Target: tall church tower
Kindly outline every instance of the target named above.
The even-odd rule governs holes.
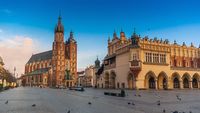
[[[70,35],[68,39],[65,44],[66,54],[68,60],[69,58],[69,64],[68,64],[69,66],[67,67],[71,68],[68,70],[70,70],[70,74],[72,77],[73,82],[72,84],[73,86],[77,84],[77,78],[78,80],[77,73],[77,43],[75,39],[74,38],[73,33],[71,30]]]
[[[56,86],[60,86],[64,85],[65,77],[65,51],[64,34],[64,28],[61,22],[61,16],[59,16],[57,25],[55,26],[54,35],[54,40],[52,50],[52,72],[53,72],[50,78],[51,80],[51,86],[56,87]]]

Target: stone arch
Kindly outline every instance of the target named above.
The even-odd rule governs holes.
[[[104,81],[105,79],[105,88],[109,88],[109,73],[107,72],[105,72]]]
[[[175,72],[172,74],[172,76],[171,80],[173,80],[171,82],[173,86],[173,88],[180,88],[180,77],[179,73]]]
[[[192,78],[192,87],[195,88],[199,88],[199,81],[200,77],[198,73],[195,73]]]
[[[190,77],[189,73],[184,73],[182,77],[183,84],[183,88],[190,88],[191,86],[190,87],[191,75]]]
[[[136,80],[134,74],[131,72],[129,72],[127,78],[128,84],[128,88],[131,89],[135,89],[136,87]]]
[[[110,88],[114,88],[112,89],[116,88],[115,82],[116,84],[116,75],[115,71],[112,70],[110,74]]]
[[[158,81],[157,79],[158,83],[158,89],[167,89],[168,87],[168,78],[167,74],[163,71],[161,72],[160,72],[158,76]]]
[[[150,71],[146,74],[145,79],[145,85],[147,89],[156,89],[156,80],[157,80],[154,72],[152,71]]]

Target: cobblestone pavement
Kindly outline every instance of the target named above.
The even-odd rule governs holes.
[[[70,113],[163,113],[164,108],[166,113],[171,113],[176,110],[182,113],[189,113],[190,111],[193,113],[200,113],[200,90],[171,90],[167,91],[145,90],[139,91],[133,90],[135,91],[127,90],[126,92],[127,96],[123,98],[124,97],[119,97],[105,96],[104,91],[116,92],[120,92],[120,90],[112,90],[98,89],[86,88],[84,92],[72,91],[65,89],[36,88],[24,87],[18,87],[20,88],[11,89],[0,93],[0,113],[67,113],[70,109]],[[87,104],[91,101],[91,105]],[[35,107],[31,106],[35,103]],[[136,105],[132,105],[133,102]],[[8,103],[6,104],[7,99]],[[160,103],[160,105],[157,104]]]

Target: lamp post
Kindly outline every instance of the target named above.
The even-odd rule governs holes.
[[[15,76],[16,66],[15,68],[14,66],[14,78]]]

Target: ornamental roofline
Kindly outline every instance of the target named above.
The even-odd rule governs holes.
[[[151,38],[150,38],[147,36],[142,37],[135,32],[135,29],[133,33],[131,36],[132,37],[130,37],[125,40],[128,42],[123,44],[119,43],[119,46],[128,45],[126,44],[132,40],[130,39],[135,37],[139,38],[139,43],[144,43],[149,44],[147,43],[152,44],[160,44],[172,46],[182,47],[191,48],[200,48],[200,44],[199,47],[196,47],[191,41],[190,45],[185,44],[185,42],[182,43],[184,44],[180,44],[176,42],[178,41],[174,40],[174,42],[170,42],[168,39],[164,39],[162,38],[158,39],[157,37]],[[116,40],[110,40],[108,44],[108,46],[110,46],[114,44],[116,44]],[[117,41],[117,42],[121,40],[120,39],[118,40]],[[113,33],[116,35],[116,32]]]

